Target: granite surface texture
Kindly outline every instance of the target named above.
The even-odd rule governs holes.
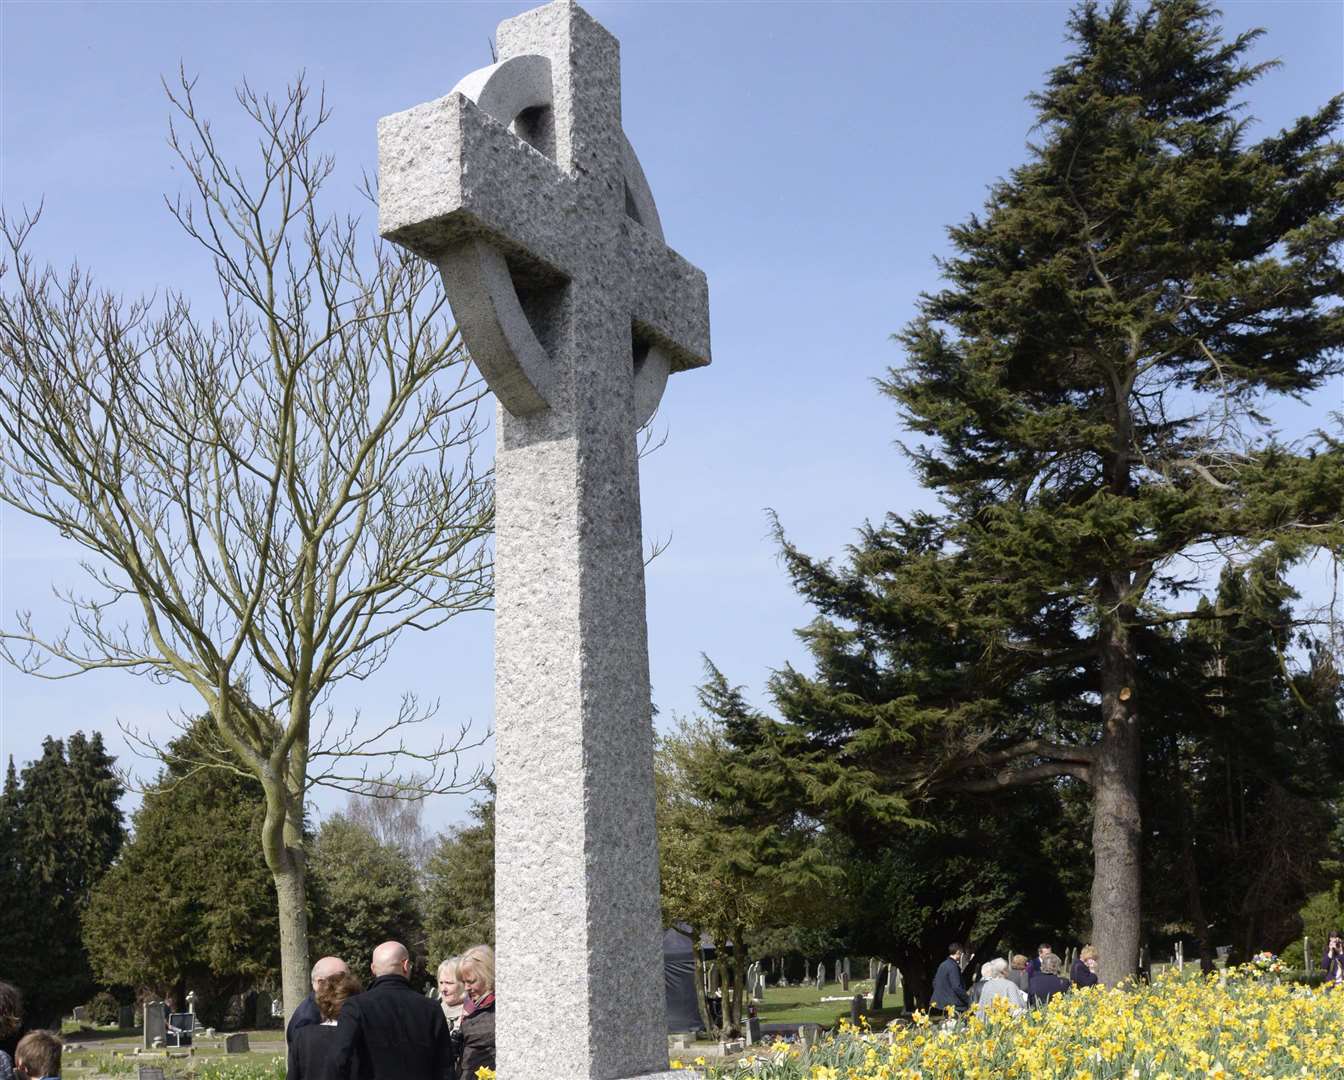
[[[636,431],[657,406],[669,373],[709,363],[708,294],[704,274],[665,245],[652,194],[621,126],[619,48],[615,39],[577,5],[561,0],[500,23],[496,39],[498,63],[466,77],[448,96],[381,120],[379,127],[380,228],[385,235],[438,264],[468,347],[499,399],[496,468],[496,898],[498,1075],[504,1080],[623,1080],[668,1077],[653,791],[652,736]]]

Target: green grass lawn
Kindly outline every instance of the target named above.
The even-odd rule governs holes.
[[[168,1057],[165,1052],[148,1051],[138,1055],[133,1052],[142,1042],[140,1032],[121,1030],[114,1027],[92,1028],[67,1022],[61,1031],[68,1045],[62,1061],[62,1080],[98,1080],[125,1076],[136,1077],[141,1065],[162,1067],[171,1080],[284,1080],[284,1032],[278,1029],[248,1031],[251,1050],[246,1054],[225,1055],[222,1036],[212,1040],[199,1038],[193,1055],[184,1057]],[[173,1048],[172,1054],[186,1053]],[[70,1049],[73,1043],[80,1049]]]
[[[846,995],[837,984],[826,984],[820,992],[811,983],[801,986],[779,987],[767,987],[762,1002],[757,1004],[757,1014],[763,1023],[818,1023],[830,1028],[842,1018],[849,1019],[849,1005],[844,1001],[822,1002],[820,998]],[[877,1028],[901,1013],[899,993],[888,997],[884,1004],[894,1006],[868,1016],[870,1026]],[[871,996],[872,982],[865,980],[851,982],[849,996],[859,993]]]

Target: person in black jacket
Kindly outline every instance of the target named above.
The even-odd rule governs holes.
[[[963,983],[961,963],[963,955],[962,945],[955,942],[949,945],[949,956],[938,968],[934,979],[931,998],[931,1011],[943,1011],[950,1006],[961,1012],[969,1007],[970,1000]]]
[[[458,1069],[458,1080],[476,1080],[477,1069],[484,1067],[494,1070],[496,1065],[495,1042],[495,995],[494,990],[495,970],[494,953],[490,946],[482,944],[471,948],[458,960],[458,977],[468,993],[459,1027],[461,1042],[461,1054]]]
[[[303,1000],[289,1019],[286,1030],[286,1042],[292,1045],[298,1030],[305,1026],[321,1024],[323,1020],[316,1002],[316,995],[323,981],[339,975],[349,975],[349,970],[346,962],[338,957],[329,956],[319,959],[312,969],[310,977],[312,990],[308,996]]]
[[[409,984],[410,956],[404,945],[390,940],[376,947],[370,970],[375,977],[365,992],[345,1001],[336,1028],[332,1076],[337,1080],[454,1080],[456,1064],[452,1041],[439,1003],[416,992]]]
[[[321,980],[315,992],[315,1000],[321,1019],[318,1024],[307,1024],[299,1027],[288,1046],[286,1080],[330,1080],[332,1075],[337,1021],[346,1000],[362,991],[360,981],[347,971]]]
[[[1029,999],[1032,1005],[1045,1005],[1052,997],[1070,990],[1071,986],[1069,980],[1062,978],[1059,973],[1062,967],[1061,958],[1049,952],[1041,958],[1041,971],[1031,976],[1029,982]]]

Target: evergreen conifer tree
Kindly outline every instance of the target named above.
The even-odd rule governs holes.
[[[48,737],[43,741],[42,756],[15,774],[11,763],[5,786],[7,884],[12,888],[5,918],[0,919],[0,956],[4,957],[6,974],[24,993],[27,1022],[36,1025],[49,1024],[93,993],[94,981],[79,929],[91,890],[112,863],[124,840],[123,816],[117,804],[123,792],[100,736],[77,732],[66,742]]]
[[[908,359],[881,384],[922,442],[909,451],[922,480],[942,501],[943,511],[868,527],[843,568],[811,559],[785,542],[789,572],[823,617],[804,632],[819,668],[815,679],[786,668],[773,683],[796,761],[818,806],[881,824],[915,814],[932,794],[989,792],[1066,778],[1088,785],[1092,808],[1091,930],[1108,984],[1135,972],[1140,939],[1140,769],[1144,739],[1170,720],[1141,657],[1160,648],[1161,628],[1236,616],[1214,604],[1192,609],[1182,595],[1200,579],[1188,559],[1270,550],[1287,561],[1314,544],[1339,549],[1344,535],[1344,446],[1322,432],[1311,447],[1280,444],[1267,417],[1278,395],[1309,395],[1343,370],[1344,151],[1336,140],[1344,98],[1253,144],[1239,97],[1268,67],[1245,59],[1257,32],[1223,40],[1215,10],[1201,0],[1157,0],[1141,10],[1117,0],[1079,5],[1068,22],[1073,51],[1035,96],[1040,135],[1028,162],[992,188],[985,210],[949,232],[955,253],[941,264],[947,287],[921,299],[919,316],[898,336]]]

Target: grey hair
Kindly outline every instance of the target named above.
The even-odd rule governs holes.
[[[1007,972],[1009,965],[1006,959],[1000,957],[992,959],[984,964],[981,969],[981,974],[984,979],[988,979],[1001,977]]]
[[[1054,975],[1058,975],[1061,969],[1061,960],[1059,956],[1052,953],[1044,956],[1041,960],[1041,968],[1043,972]]]

